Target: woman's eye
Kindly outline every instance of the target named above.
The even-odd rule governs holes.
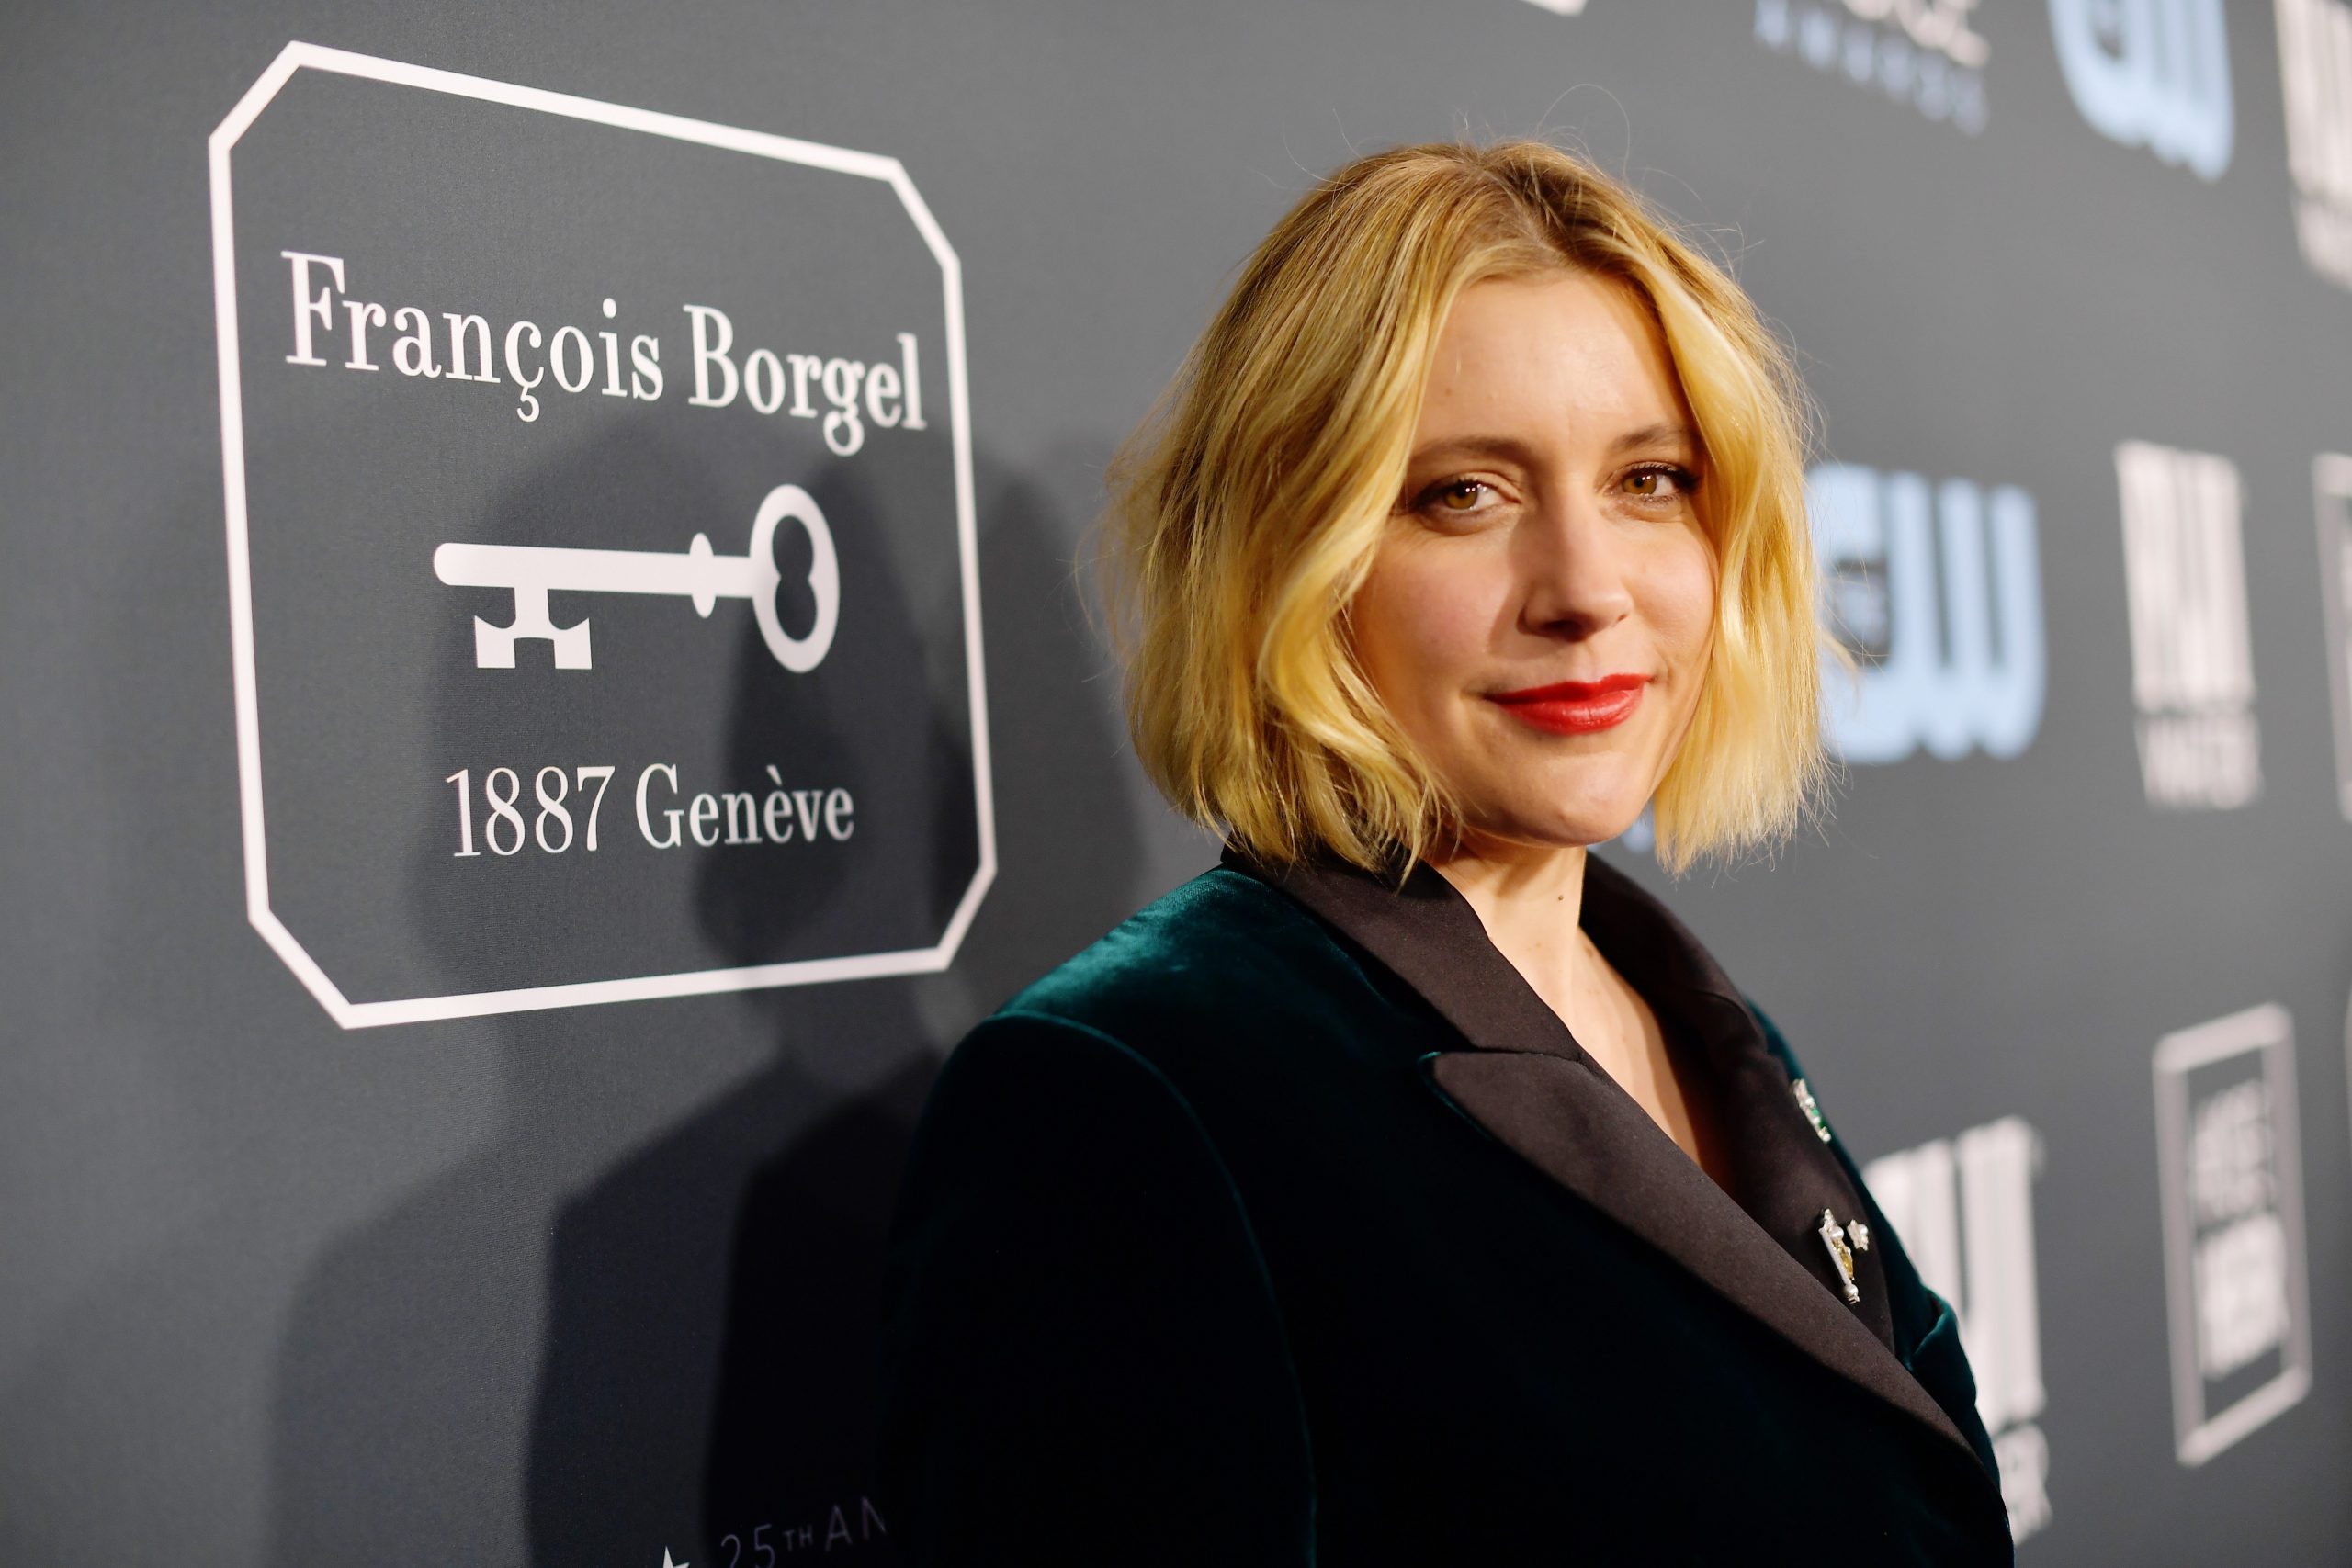
[[[1626,475],[1622,482],[1625,492],[1644,499],[1668,499],[1689,495],[1695,487],[1695,478],[1689,470],[1672,466],[1654,466],[1637,469]]]
[[[1490,485],[1474,479],[1457,479],[1442,481],[1422,491],[1418,505],[1419,510],[1457,516],[1466,516],[1483,510],[1494,491]]]

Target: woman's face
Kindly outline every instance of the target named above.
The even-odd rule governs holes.
[[[1677,750],[1699,698],[1713,630],[1716,562],[1694,504],[1702,455],[1659,326],[1629,288],[1594,274],[1562,273],[1475,284],[1457,299],[1440,337],[1398,509],[1351,611],[1351,639],[1367,675],[1395,718],[1456,796],[1475,838],[1547,846],[1586,845],[1616,837],[1634,821]]]

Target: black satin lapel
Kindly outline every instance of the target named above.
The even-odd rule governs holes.
[[[1894,1355],[1891,1337],[1857,1315],[1831,1283],[1826,1249],[1817,1274],[1803,1258],[1823,1205],[1844,1220],[1860,1212],[1841,1177],[1800,1230],[1803,1207],[1821,1194],[1805,1153],[1770,1126],[1769,1106],[1783,1102],[1806,1138],[1815,1136],[1733,986],[1678,922],[1660,950],[1677,970],[1651,977],[1702,997],[1683,1021],[1739,1077],[1723,1081],[1738,1157],[1766,1195],[1769,1229],[1716,1185],[1577,1043],[1569,1031],[1488,939],[1474,908],[1430,865],[1418,863],[1401,886],[1341,863],[1312,862],[1276,871],[1227,849],[1224,863],[1279,887],[1398,976],[1476,1048],[1426,1059],[1421,1082],[1553,1179],[1662,1250],[1700,1279],[1832,1370],[1928,1423],[1975,1460],[1964,1436]],[[1588,861],[1587,895],[1622,905],[1629,889],[1668,922],[1672,915],[1598,858]],[[1884,1280],[1874,1255],[1859,1255],[1864,1297],[1886,1314]],[[1756,1036],[1762,1066],[1738,1048],[1729,1007]]]
[[[1486,1050],[1545,1052],[1577,1061],[1588,1060],[1566,1026],[1491,943],[1476,911],[1453,886],[1425,863],[1417,863],[1401,886],[1345,864],[1306,863],[1278,870],[1262,867],[1227,849],[1224,863],[1267,882],[1301,903],[1404,980],[1473,1045]]]
[[[1546,1175],[1673,1258],[1687,1270],[1822,1364],[1935,1427],[1975,1462],[1973,1450],[1945,1412],[1860,1319],[1851,1314],[1655,1125],[1645,1111],[1597,1066],[1541,1053],[1476,1051],[1438,1054],[1423,1060],[1430,1087]]]
[[[1738,1206],[1842,1303],[1843,1283],[1818,1229],[1826,1209],[1843,1224],[1861,1215],[1860,1198],[1794,1098],[1792,1080],[1770,1049],[1736,986],[1677,917],[1633,880],[1597,857],[1588,857],[1585,891],[1586,930],[1609,960],[1655,1006],[1676,1008],[1680,1037],[1704,1050],[1710,1080],[1714,1084]],[[1852,1254],[1860,1301],[1849,1308],[1894,1353],[1894,1325],[1881,1256],[1874,1248]]]
[[[1796,1102],[1789,1075],[1761,1044],[1759,1040],[1752,1051],[1736,1044],[1716,1050],[1717,1082],[1723,1085],[1722,1109],[1740,1205],[1753,1221],[1842,1303],[1843,1285],[1819,1228],[1826,1209],[1843,1225],[1862,1216],[1859,1197]],[[1894,1355],[1893,1314],[1879,1248],[1854,1251],[1851,1259],[1861,1300],[1848,1309]]]

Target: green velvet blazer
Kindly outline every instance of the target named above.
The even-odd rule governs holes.
[[[2014,1562],[1992,1454],[1951,1309],[1921,1281],[1833,1131],[1807,1111],[1786,1043],[1669,911],[1596,856],[1588,861],[1582,925],[1659,1017],[1679,1066],[1708,1074],[1720,1107],[1731,1175],[1718,1186],[1599,1067],[1490,942],[1467,901],[1425,864],[1398,887],[1336,863],[1268,873],[1228,852],[1225,863],[1151,905],[978,1026],[944,1064],[920,1122],[891,1230],[884,1342],[882,1502],[899,1548],[915,1563],[1277,1565],[1650,1563],[1990,1564]],[[1825,1212],[1871,1245],[1847,1248],[1855,1296],[1824,1233]]]

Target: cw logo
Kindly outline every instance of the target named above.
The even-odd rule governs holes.
[[[2057,54],[2071,94],[2086,120],[2107,138],[2128,146],[2145,145],[2166,163],[2184,164],[2206,180],[2217,179],[2230,163],[2233,138],[2233,105],[2222,0],[2050,0]]]
[[[1831,617],[1867,649],[1883,653],[1850,685],[1832,660],[1824,658],[1826,722],[1831,740],[1849,761],[1865,764],[1896,762],[1921,746],[1939,758],[1958,759],[1975,746],[1996,758],[2021,753],[2037,733],[2045,694],[2046,667],[2034,502],[2023,491],[2004,485],[1986,494],[1970,480],[1948,479],[1932,489],[1921,476],[1830,463],[1811,469],[1806,486],[1815,548],[1832,602]]]

